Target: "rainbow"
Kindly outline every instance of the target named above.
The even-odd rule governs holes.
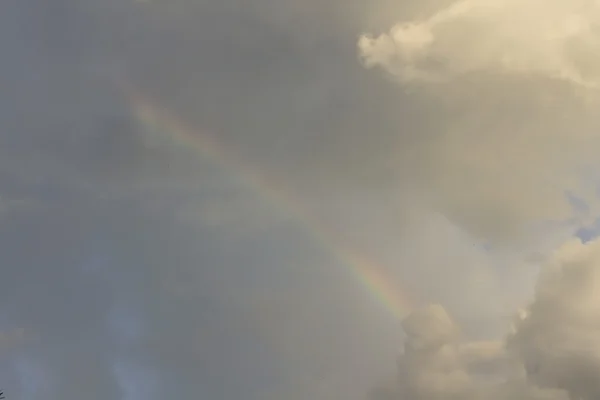
[[[283,187],[267,177],[262,171],[242,161],[213,136],[191,127],[167,109],[161,107],[150,97],[146,96],[131,83],[121,81],[120,86],[135,117],[152,132],[160,134],[162,139],[175,146],[180,146],[207,159],[234,175],[263,199],[293,218],[295,222],[302,226],[321,246],[331,252],[334,257],[351,272],[355,279],[375,297],[395,318],[403,319],[414,306],[406,290],[399,289],[386,275],[385,268],[343,244],[332,231],[312,215]]]

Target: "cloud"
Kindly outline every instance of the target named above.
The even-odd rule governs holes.
[[[5,351],[12,350],[24,345],[26,342],[30,341],[35,337],[32,333],[27,330],[23,328],[17,328],[0,332],[0,351]]]
[[[518,315],[512,328],[503,341],[474,342],[461,341],[458,327],[441,306],[433,305],[416,310],[404,321],[403,326],[407,336],[403,350],[398,359],[398,379],[395,385],[374,392],[374,398],[391,392],[398,398],[415,400],[428,399],[503,399],[508,398],[533,399],[571,399],[591,400],[600,397],[600,386],[597,377],[600,372],[600,324],[598,317],[600,302],[597,291],[600,280],[600,239],[585,244],[574,238],[556,250],[542,270],[533,302]]]
[[[401,173],[400,183],[422,194],[425,203],[447,215],[479,236],[514,239],[523,230],[545,220],[574,222],[586,214],[569,203],[567,192],[583,201],[593,215],[598,212],[596,195],[589,182],[584,181],[582,171],[594,170],[598,159],[590,150],[599,144],[597,108],[600,98],[596,89],[600,80],[600,29],[600,6],[592,2],[462,0],[440,9],[427,18],[407,20],[396,24],[389,32],[378,35],[365,34],[357,41],[360,57],[366,67],[380,67],[406,90],[411,102],[425,101],[419,111],[432,120],[428,128],[417,127],[407,119],[397,136],[396,155],[390,165]],[[398,102],[398,109],[407,106]]]
[[[37,207],[42,206],[38,202],[32,199],[28,198],[12,198],[5,196],[0,196],[0,216],[7,215],[11,213],[18,212],[22,212],[31,211]]]
[[[470,253],[476,238],[449,230],[446,215],[479,233],[512,238],[516,226],[542,218],[572,217],[562,189],[576,185],[569,169],[598,147],[580,133],[593,131],[596,121],[580,96],[584,85],[538,79],[486,75],[476,71],[404,91],[365,71],[356,60],[354,37],[362,24],[362,10],[379,7],[372,2],[242,0],[153,2],[145,7],[119,0],[87,1],[60,0],[42,12],[48,3],[14,5],[0,16],[9,89],[17,95],[2,107],[0,174],[19,181],[14,199],[32,195],[46,206],[0,224],[5,307],[17,326],[31,327],[41,338],[39,347],[27,354],[24,383],[46,373],[50,388],[38,391],[46,398],[81,398],[81,392],[118,397],[122,390],[113,370],[116,360],[156,371],[156,397],[175,390],[182,398],[258,398],[265,386],[285,386],[299,376],[292,398],[350,398],[339,391],[356,393],[378,373],[376,367],[396,333],[395,323],[347,272],[303,229],[268,225],[276,217],[268,205],[223,193],[214,166],[170,148],[144,146],[148,128],[136,123],[105,70],[122,69],[144,91],[187,123],[210,133],[244,162],[280,177],[282,186],[297,194],[299,203],[316,202],[324,219],[356,239],[357,253],[370,242],[366,254],[380,255],[384,250],[390,277],[421,297],[441,302],[464,328],[504,307],[503,287],[512,297],[525,279],[499,284],[479,248]],[[503,364],[503,343],[462,343],[446,330],[455,325],[438,310],[432,322],[413,322],[417,343],[447,343],[448,353],[435,363],[457,365],[450,387],[459,394],[478,371],[497,371]],[[417,204],[443,210],[443,221],[425,222],[406,193],[414,190]],[[390,5],[386,20],[400,8],[416,11],[437,1],[380,1]],[[219,232],[221,227],[251,229],[254,234],[233,240]],[[443,375],[435,372],[422,378],[426,382],[441,382]],[[431,326],[430,338],[417,326]],[[264,294],[264,300],[253,302],[256,293]]]
[[[255,198],[242,190],[237,190],[235,195],[219,193],[215,198],[202,199],[202,201],[191,201],[181,206],[175,213],[177,219],[183,223],[192,224],[202,224],[214,228],[223,229],[240,234],[245,234],[261,232],[268,228],[272,228],[282,217],[277,218],[276,212],[273,212],[273,206],[270,207],[260,202]]]
[[[535,73],[558,79],[565,79],[580,85],[594,87],[598,85],[600,60],[598,53],[600,42],[598,19],[600,15],[600,5],[595,2],[580,0],[570,2],[533,0],[524,2],[515,0],[492,1],[486,0],[460,0],[423,20],[398,23],[387,33],[377,37],[363,36],[358,43],[366,66],[380,65],[404,80],[443,80],[473,72],[486,72]]]
[[[600,241],[596,240],[583,245],[579,239],[573,239],[562,246],[556,253],[543,271],[537,288],[535,300],[515,327],[515,332],[508,338],[509,349],[521,358],[531,381],[541,386],[554,387],[568,391],[572,398],[591,399],[600,397],[600,385],[597,379],[600,368],[600,324],[597,316],[600,309],[600,300],[597,295],[597,288],[600,283],[600,271],[598,267],[600,259]]]

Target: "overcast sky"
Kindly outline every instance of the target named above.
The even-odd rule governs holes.
[[[596,282],[598,197],[600,49],[600,6],[591,1],[531,0],[374,0],[4,0],[0,6],[0,279],[0,384],[8,399],[219,399],[359,400],[388,377],[399,375],[386,395],[408,400],[458,399],[534,399],[597,398],[600,390],[590,377],[600,372],[599,333],[593,315],[597,303],[587,282]],[[400,308],[384,300],[353,268],[350,253],[366,261],[403,300]],[[481,374],[519,382],[507,388],[480,386]],[[509,352],[525,371],[517,379],[505,371]],[[546,332],[557,353],[535,346]],[[530,306],[523,320],[510,327],[517,309]],[[144,118],[140,113],[141,101],[152,105]],[[181,139],[182,125],[188,126],[189,138]],[[552,329],[558,326],[567,326],[568,336]],[[414,351],[398,356],[405,344]],[[153,125],[151,118],[171,117]],[[568,279],[571,264],[578,272]]]

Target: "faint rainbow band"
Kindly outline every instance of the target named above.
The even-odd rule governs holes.
[[[283,187],[267,177],[262,171],[244,162],[214,137],[191,127],[167,109],[158,105],[151,97],[145,95],[131,83],[121,81],[120,86],[135,116],[143,125],[160,134],[173,145],[183,147],[207,159],[233,174],[263,199],[293,217],[294,221],[305,229],[310,235],[315,240],[351,272],[355,279],[397,319],[403,319],[414,305],[406,290],[401,289],[387,275],[386,268],[343,244],[337,235],[311,214]]]

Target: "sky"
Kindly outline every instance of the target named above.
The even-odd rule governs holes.
[[[507,399],[586,400],[600,397],[597,378],[600,368],[597,284],[600,228],[598,106],[600,102],[600,3],[587,0],[304,0],[4,0],[0,6],[0,82],[5,94],[0,99],[0,386],[8,399],[147,399],[366,400]]]

